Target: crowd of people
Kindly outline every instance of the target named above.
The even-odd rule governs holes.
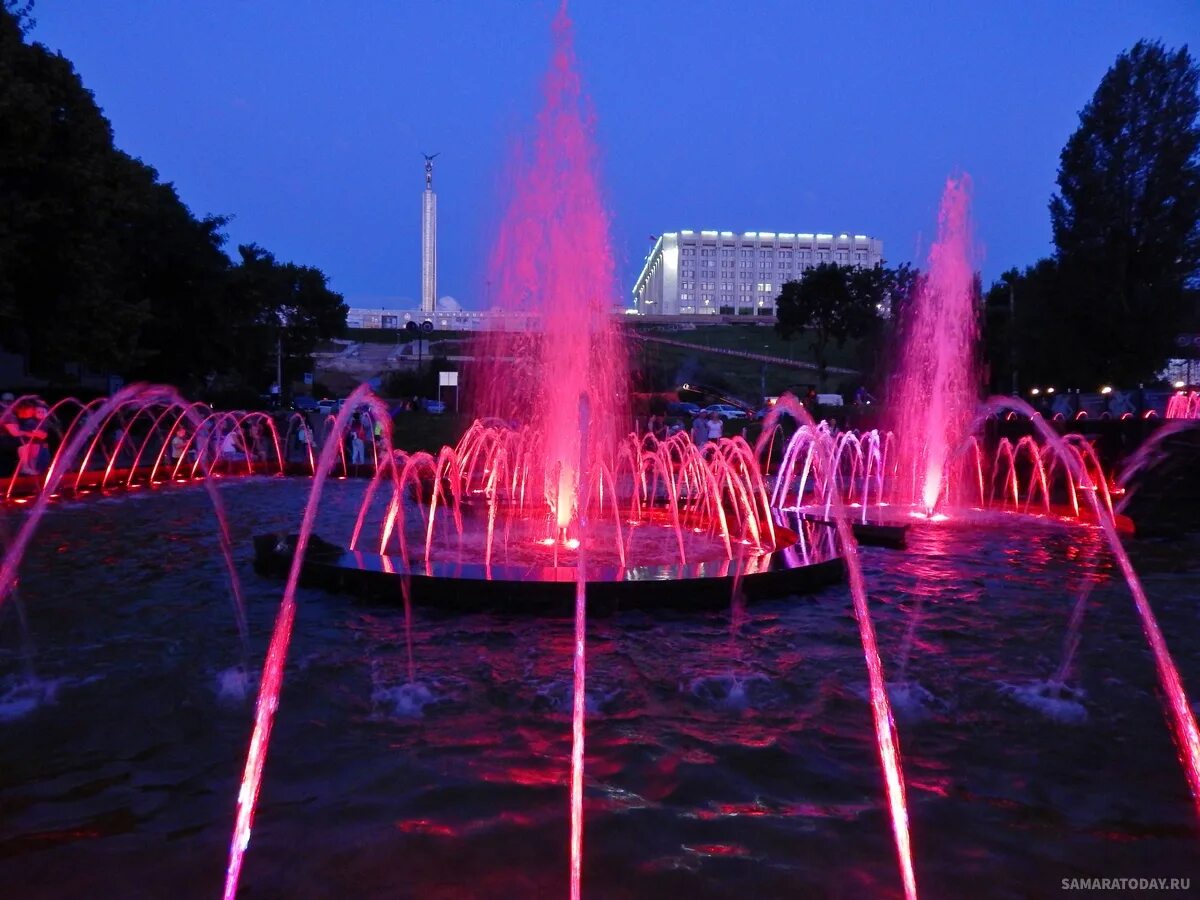
[[[689,433],[694,444],[698,447],[703,447],[707,442],[720,440],[724,433],[724,421],[717,412],[700,412],[693,417]],[[652,414],[647,418],[646,432],[653,435],[659,440],[663,440],[685,429],[682,422],[678,421],[668,424],[666,418],[657,414]]]

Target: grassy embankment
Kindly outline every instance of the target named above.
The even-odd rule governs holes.
[[[777,395],[787,390],[803,395],[810,386],[821,392],[853,392],[861,382],[858,376],[832,373],[822,379],[818,371],[778,365],[705,352],[705,347],[759,354],[792,360],[813,362],[813,355],[807,341],[801,337],[783,341],[771,326],[700,326],[691,331],[642,326],[633,326],[637,333],[695,345],[695,350],[652,342],[630,340],[631,365],[649,371],[650,379],[666,386],[686,382],[697,382],[723,388],[730,394],[751,403],[757,403],[761,395]],[[830,347],[828,366],[850,368],[856,367],[858,347],[849,341],[844,348]]]
[[[820,392],[844,392],[848,401],[860,381],[856,376],[832,374],[822,380],[817,372],[705,352],[705,348],[719,348],[811,362],[812,352],[804,338],[781,339],[771,326],[700,326],[690,331],[629,324],[631,330],[696,346],[696,350],[632,339],[628,343],[630,368],[648,370],[650,379],[667,391],[686,381],[710,385],[755,406],[763,395],[777,395],[789,390],[802,397],[811,385]],[[394,422],[395,446],[406,450],[435,452],[443,445],[455,443],[472,420],[468,414],[448,412],[444,415],[400,414]],[[854,367],[858,348],[850,341],[844,348],[830,347],[828,364],[832,366]],[[384,343],[395,342],[395,331],[357,330],[350,337],[360,341]],[[437,332],[427,337],[431,340],[469,339],[469,333]],[[827,411],[850,419],[854,414],[848,409]]]

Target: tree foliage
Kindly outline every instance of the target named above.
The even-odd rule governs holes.
[[[344,327],[346,308],[317,269],[278,262],[259,247],[242,248],[237,267],[224,252],[223,216],[195,217],[153,168],[115,148],[109,123],[67,59],[25,39],[32,3],[6,0],[0,12],[0,348],[25,354],[34,373],[57,379],[69,367],[176,384],[193,391],[224,375],[262,390],[273,378],[277,331],[293,360],[310,353],[317,339],[334,335]]]
[[[36,21],[33,17],[34,0],[3,0],[3,11],[9,14],[14,20],[18,26],[22,35],[28,34],[36,25]]]
[[[816,361],[822,370],[826,369],[831,343],[841,347],[850,339],[866,338],[878,334],[885,313],[899,307],[915,286],[919,273],[906,264],[896,268],[877,266],[869,268],[842,266],[835,263],[822,263],[805,271],[800,280],[785,283],[776,301],[777,331],[785,340],[800,332],[806,335]]]
[[[1066,337],[1067,327],[1054,312],[1062,306],[1062,289],[1058,263],[1048,257],[1021,271],[1015,268],[1005,272],[989,289],[984,298],[984,354],[989,366],[989,388],[994,393],[1008,393],[1029,386],[1075,387],[1090,384],[1095,375],[1088,357],[1078,355],[1079,345]],[[1018,374],[1014,389],[1014,372]]]
[[[1160,43],[1143,41],[1119,56],[1080,115],[1080,125],[1062,150],[1058,180],[1059,190],[1050,203],[1057,264],[1057,285],[1043,296],[1046,284],[1039,282],[1030,301],[1052,303],[1041,311],[1046,326],[1057,333],[1067,370],[1080,384],[1109,379],[1127,383],[1147,379],[1167,358],[1173,340],[1191,311],[1186,290],[1200,271],[1200,101],[1197,68],[1186,49],[1166,50]]]
[[[238,246],[240,262],[230,273],[227,316],[236,324],[237,343],[234,349],[234,360],[244,378],[251,383],[274,381],[278,353],[282,356],[283,382],[295,381],[305,369],[317,342],[339,332],[343,328],[348,310],[341,295],[328,289],[326,276],[317,268],[277,262],[273,255],[256,244]]]

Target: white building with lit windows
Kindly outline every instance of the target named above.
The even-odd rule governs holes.
[[[649,316],[702,315],[775,316],[775,300],[785,282],[798,279],[806,269],[823,262],[868,267],[883,262],[883,241],[859,234],[705,231],[681,231],[662,234],[656,241],[632,290],[636,313]]]

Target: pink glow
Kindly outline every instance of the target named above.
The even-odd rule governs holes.
[[[779,412],[788,412],[802,425],[791,438],[784,453],[773,503],[783,504],[787,500],[793,479],[803,483],[815,456],[819,457],[815,469],[829,473],[825,488],[818,488],[818,496],[827,498],[827,512],[835,521],[850,584],[854,612],[867,667],[871,708],[897,856],[907,900],[915,900],[917,895],[900,747],[879,653],[857,546],[834,473],[837,446],[827,425],[815,423],[806,409],[792,395],[783,395],[776,405]],[[800,479],[795,479],[796,459],[802,454],[806,458]],[[767,416],[764,429],[773,428],[776,412]],[[768,439],[765,435],[759,439],[759,453],[763,450]],[[804,494],[802,485],[798,497]]]
[[[507,492],[524,500],[527,484],[544,499],[554,530],[544,539],[578,552],[571,774],[570,896],[576,900],[581,896],[586,598],[582,538],[568,536],[573,523],[583,528],[590,480],[613,468],[627,422],[628,375],[617,323],[610,311],[619,296],[605,210],[598,181],[590,105],[581,87],[573,45],[573,28],[564,4],[552,22],[553,52],[543,84],[544,101],[530,145],[514,154],[511,191],[488,267],[497,305],[506,310],[530,314],[525,331],[493,332],[482,338],[475,355],[484,360],[470,378],[475,387],[472,406],[480,417],[498,417],[520,432],[515,440],[491,445],[504,456],[475,452],[472,435],[465,437],[450,460],[464,458],[468,482],[476,459],[484,460],[484,475],[501,465],[521,473]],[[492,482],[489,517],[495,517],[496,485]]]
[[[0,408],[0,428],[23,402],[31,401],[46,409],[36,426],[43,433],[58,431],[59,442],[43,476],[39,476],[33,508],[0,561],[0,609],[16,584],[19,566],[28,545],[36,531],[51,499],[57,497],[60,486],[71,472],[76,472],[76,490],[83,474],[87,463],[105,432],[115,422],[123,423],[143,418],[152,424],[139,452],[140,457],[156,432],[165,441],[172,429],[185,421],[194,427],[201,421],[195,404],[186,404],[172,387],[136,384],[125,387],[107,400],[99,399],[85,405],[71,397],[46,408],[40,399],[29,395],[18,399],[7,408]],[[239,580],[232,556],[227,519],[216,486],[210,482],[205,485],[218,521],[222,553],[226,563],[235,616],[244,652],[247,639],[246,621]],[[14,476],[10,480],[4,496],[22,504],[28,501],[28,497],[11,497],[17,480]],[[137,467],[136,457],[125,478],[125,488],[137,487],[131,482]],[[155,467],[151,467],[147,483],[153,485]],[[170,421],[169,429],[160,430],[164,421]],[[105,478],[112,467],[111,459],[105,469]],[[73,416],[67,411],[71,407],[76,408]]]
[[[582,554],[577,564],[573,677],[571,776],[570,803],[571,828],[570,841],[570,900],[581,900],[583,814],[582,807],[584,750],[584,724],[586,708],[586,578]]]
[[[978,383],[975,353],[978,325],[974,303],[974,268],[971,256],[972,228],[969,211],[972,180],[966,174],[947,180],[939,212],[938,237],[930,252],[928,270],[901,323],[902,345],[893,404],[893,428],[899,437],[899,469],[905,490],[911,490],[910,499],[931,515],[950,491],[948,461],[966,436],[967,428],[978,401]]]
[[[1166,410],[1166,418],[1191,419],[1200,419],[1200,393],[1194,390],[1189,392],[1179,390],[1176,394],[1169,398]]]
[[[578,397],[586,392],[592,409],[591,460],[609,461],[628,425],[626,356],[611,309],[619,297],[609,233],[609,220],[599,185],[591,108],[577,73],[572,24],[563,8],[553,21],[553,54],[543,82],[543,103],[530,144],[517,150],[508,180],[511,188],[489,264],[494,303],[507,311],[531,315],[528,331],[492,333],[484,337],[476,355],[486,359],[472,376],[474,411],[481,417],[493,416],[531,428],[531,486],[543,494],[560,530],[567,527],[575,515],[580,438],[576,427]]]
[[[1200,733],[1190,701],[1140,580],[1119,537],[1112,507],[1105,505],[1099,491],[1094,488],[1084,493],[1130,588],[1143,631],[1151,650],[1163,695],[1165,710],[1198,814],[1200,814]],[[1055,448],[1076,481],[1085,484],[1091,479],[1083,456],[1074,451],[1023,401],[1016,398],[997,397],[990,400],[992,407],[1009,407],[1028,415],[1048,445]]]
[[[256,704],[255,722],[238,797],[236,821],[231,843],[223,897],[228,900],[236,897],[244,856],[249,844],[275,713],[278,708],[286,659],[296,612],[295,594],[306,547],[313,528],[324,483],[341,448],[342,440],[325,442],[298,536],[290,570],[265,661]],[[336,420],[336,433],[341,434],[346,428],[353,410],[369,399],[376,415],[387,415],[381,402],[371,394],[369,387],[362,385],[351,394]]]

